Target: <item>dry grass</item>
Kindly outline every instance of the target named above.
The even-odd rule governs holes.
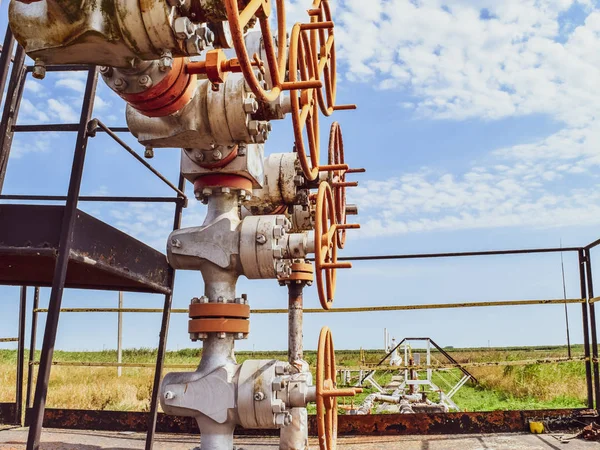
[[[466,387],[455,397],[460,406],[470,410],[480,410],[583,406],[585,401],[585,370],[583,362],[570,362],[558,364],[533,364],[525,366],[476,367],[468,369],[480,380],[480,387]],[[123,368],[123,377],[117,378],[117,368],[77,367],[54,366],[52,371],[47,406],[53,408],[148,411],[154,370],[148,368]],[[472,362],[539,359],[550,357],[565,357],[565,348],[535,349],[492,349],[448,350],[458,362]],[[16,352],[12,351],[0,351],[0,402],[14,401]],[[116,361],[115,351],[100,352],[56,352],[55,361]],[[167,354],[167,363],[182,364],[197,364],[199,359],[198,350],[184,350]],[[130,350],[125,353],[124,361],[130,363],[151,363],[155,361],[155,353],[147,350]],[[358,352],[342,351],[337,354],[338,365],[355,366],[360,364]],[[248,358],[272,358],[285,359],[285,354],[270,352],[238,355],[238,363]],[[366,353],[367,363],[377,362],[384,354],[375,351]],[[314,352],[306,352],[306,359],[314,366]],[[574,356],[581,356],[582,347],[575,349]],[[434,355],[435,359],[442,362],[441,355]]]

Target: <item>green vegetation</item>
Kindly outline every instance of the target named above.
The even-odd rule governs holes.
[[[580,360],[553,364],[532,363],[528,365],[472,367],[467,368],[479,381],[479,385],[466,384],[452,399],[463,409],[469,411],[512,409],[532,409],[585,407],[585,365]],[[87,367],[55,366],[52,372],[48,402],[49,407],[85,409],[134,410],[148,410],[153,368],[123,368],[123,376],[117,379],[115,367]],[[507,349],[486,348],[446,349],[459,363],[535,360],[566,357],[566,347],[518,347]],[[0,350],[0,401],[12,401],[14,397],[16,351]],[[344,367],[356,367],[362,364],[376,364],[386,355],[380,350],[336,351],[337,365]],[[74,352],[56,351],[53,360],[63,362],[117,362],[116,350],[92,352]],[[197,365],[201,353],[200,349],[184,349],[166,354],[166,364]],[[132,349],[123,351],[123,362],[151,364],[155,362],[156,351],[149,349]],[[447,392],[462,374],[457,369],[449,369],[434,373],[434,382]],[[247,359],[275,359],[286,360],[285,352],[241,352],[236,355],[239,363]],[[383,385],[390,381],[393,372],[381,370],[377,372],[376,381]],[[359,404],[373,389],[367,389],[353,400],[345,400],[346,404]],[[316,358],[315,351],[306,351],[305,358],[314,369]],[[442,355],[432,351],[433,362],[442,364],[446,362]],[[580,357],[583,353],[583,346],[573,346],[573,357]],[[190,369],[166,369],[170,371]],[[413,350],[418,354],[425,351]]]

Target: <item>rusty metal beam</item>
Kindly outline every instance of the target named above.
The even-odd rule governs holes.
[[[339,417],[338,434],[343,435],[377,435],[430,434],[453,434],[519,432],[528,431],[529,420],[545,420],[552,424],[553,429],[563,429],[571,427],[579,427],[583,423],[590,422],[598,418],[594,410],[574,409],[555,409],[548,410],[439,413],[441,414],[389,414],[360,416],[344,415]],[[107,431],[129,431],[142,432],[146,430],[148,413],[138,412],[94,411],[53,409],[46,409],[44,417],[44,426],[55,428]],[[197,422],[192,418],[177,417],[158,414],[157,432],[174,433],[198,434]],[[251,436],[277,436],[280,430],[248,430],[237,427],[236,434]],[[316,436],[316,423],[315,416],[309,416],[309,434]],[[26,424],[28,424],[30,410],[28,410]]]

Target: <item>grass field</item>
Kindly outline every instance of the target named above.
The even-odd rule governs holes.
[[[585,367],[582,361],[553,364],[532,364],[521,366],[475,367],[467,369],[481,382],[476,386],[467,384],[455,395],[454,400],[462,410],[481,411],[505,409],[535,409],[585,406]],[[117,368],[77,367],[55,366],[52,371],[47,406],[58,408],[148,411],[153,371],[151,368],[123,368],[123,377],[117,378]],[[479,362],[528,360],[555,357],[566,357],[566,347],[528,347],[507,349],[448,349],[449,353],[459,362]],[[16,352],[3,349],[0,353],[0,402],[14,401]],[[71,352],[55,351],[54,361],[101,362],[116,362],[116,351],[90,352]],[[200,352],[194,348],[167,353],[166,364],[198,364]],[[123,359],[124,363],[155,363],[156,352],[146,349],[124,350]],[[337,351],[336,356],[338,366],[357,366],[361,364],[359,351]],[[283,352],[265,352],[243,353],[236,354],[238,362],[248,359],[287,359]],[[434,382],[447,391],[450,383],[458,377],[458,370],[453,369],[434,374]],[[385,354],[380,351],[364,351],[365,363],[370,364],[378,362]],[[308,351],[304,356],[313,368],[316,360],[315,353]],[[381,384],[391,378],[391,373],[380,372],[377,379]],[[573,346],[573,357],[583,356],[583,346]],[[444,362],[440,354],[432,353],[434,361]],[[367,389],[355,402],[356,404],[371,391]],[[167,371],[186,371],[191,369],[173,369]]]

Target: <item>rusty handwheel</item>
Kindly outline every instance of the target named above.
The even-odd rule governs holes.
[[[295,141],[295,147],[304,175],[310,182],[318,178],[319,170],[320,150],[319,115],[316,88],[310,86],[310,82],[315,82],[317,76],[315,71],[316,67],[315,56],[312,51],[308,34],[302,28],[303,24],[295,24],[290,37],[289,60],[289,77],[290,83],[299,86],[305,85],[310,87],[290,89],[291,112]],[[308,144],[306,146],[304,135],[305,131]]]
[[[337,244],[340,249],[344,248],[346,237],[346,230],[344,226],[347,224],[346,207],[346,172],[348,168],[345,164],[343,141],[341,128],[337,122],[334,122],[331,127],[330,132],[328,154],[328,162],[331,167],[338,166],[342,168],[330,171],[329,178],[332,186],[334,201],[335,199],[336,220],[338,227],[337,231],[338,235]]]
[[[353,396],[363,391],[361,388],[336,389],[336,368],[335,355],[331,330],[327,327],[323,327],[320,333],[317,352],[316,381],[317,429],[318,427],[319,445],[321,450],[335,450],[337,438],[337,418],[338,414],[337,403],[337,397],[348,396]]]
[[[240,12],[239,0],[224,0],[233,44],[240,67],[248,85],[259,101],[267,103],[273,101],[280,95],[285,74],[287,61],[287,42],[285,8],[285,0],[275,0],[277,16],[277,47],[275,48],[269,21],[272,10],[271,0],[249,0]],[[272,86],[270,90],[264,88],[253,70],[259,63],[257,55],[249,55],[245,44],[244,33],[255,16],[259,21],[267,63],[271,78]]]
[[[315,276],[317,283],[317,288],[321,305],[325,310],[329,310],[333,303],[335,294],[337,273],[337,269],[352,267],[351,263],[341,263],[337,261],[338,239],[335,204],[331,188],[327,182],[324,181],[320,183],[316,198],[315,215],[315,230],[314,234],[315,248]]]
[[[329,0],[314,0],[309,13],[311,17],[311,45],[317,61],[317,78],[323,81],[323,90],[318,90],[318,98],[320,109],[324,115],[329,116],[335,111],[340,110],[349,110],[356,109],[356,105],[352,104],[344,105],[336,105],[337,81],[337,74],[335,44],[334,27]]]

